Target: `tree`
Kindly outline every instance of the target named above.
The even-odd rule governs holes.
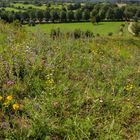
[[[100,18],[101,19],[105,19],[106,15],[106,11],[111,7],[107,4],[102,6],[101,7],[99,11],[98,15]]]
[[[67,19],[68,21],[72,21],[74,18],[74,12],[73,11],[69,11],[66,13]]]
[[[134,24],[133,22],[132,29],[132,30],[136,36],[139,36],[140,34],[140,23],[135,22]]]
[[[101,19],[105,19],[105,15],[106,11],[102,8],[99,12],[99,16]]]
[[[24,21],[28,21],[30,16],[28,12],[22,12],[21,15],[22,20]]]
[[[42,10],[38,10],[37,12],[36,10],[36,15],[37,19],[41,22],[42,20],[43,22],[44,14]]]
[[[62,10],[60,13],[59,18],[60,16],[60,21],[62,22],[67,20],[66,13],[66,12]]]
[[[8,21],[9,23],[14,21],[15,19],[15,18],[14,14],[10,13],[8,13]]]
[[[8,12],[4,11],[5,12],[1,12],[1,19],[2,19],[8,22]]]
[[[74,17],[76,21],[80,21],[82,18],[82,14],[81,10],[76,10],[75,15],[74,13]]]
[[[114,12],[112,8],[109,8],[106,14],[106,19],[114,19],[115,17],[115,16]]]
[[[140,17],[140,10],[137,10],[135,16],[135,18],[139,19]]]
[[[84,10],[86,11],[83,11],[82,15],[82,19],[87,21],[88,20],[90,19],[90,12],[88,10]]]
[[[94,7],[94,4],[90,3],[84,3],[86,4],[81,7],[81,8],[83,11],[86,10],[92,11]]]
[[[22,16],[21,12],[16,12],[14,15],[15,20],[17,20],[21,21],[22,20]]]
[[[63,6],[62,5],[62,10],[66,12],[68,10]]]
[[[68,10],[74,10],[73,7],[72,3],[71,5],[70,3],[67,7]]]
[[[94,15],[91,19],[92,24],[95,24],[96,22],[96,17]]]
[[[46,5],[48,8],[52,6],[50,5],[52,4],[48,3]]]
[[[98,23],[97,24],[100,22],[100,17],[98,16],[93,16],[91,19],[92,24]]]
[[[90,16],[92,17],[97,15],[98,13],[99,12],[95,9],[91,11]]]
[[[50,12],[49,10],[46,10],[44,14],[45,20],[48,21],[49,21],[51,17]]]
[[[122,9],[118,8],[115,8],[114,11],[115,19],[117,19],[118,20],[123,19],[123,13]]]
[[[30,19],[35,20],[36,20],[36,13],[35,15],[36,11],[37,10],[29,10],[29,15]]]
[[[76,9],[80,9],[81,8],[81,4],[79,3],[75,3],[74,6],[75,11]]]
[[[102,6],[98,3],[94,6],[94,10],[99,11],[101,7]]]
[[[96,16],[96,23],[98,24],[101,20],[99,16]]]
[[[136,11],[137,10],[132,8],[126,7],[124,11],[124,13],[126,20],[131,19],[133,19],[135,15]]]
[[[51,14],[50,12],[52,22],[54,22],[59,19],[59,16],[57,11],[55,10],[51,10]]]

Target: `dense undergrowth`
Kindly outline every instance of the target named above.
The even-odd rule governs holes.
[[[6,24],[0,23],[0,139],[17,140],[39,139],[42,140],[60,140],[64,139],[71,140],[94,139],[99,140],[138,140],[140,137],[140,58],[140,42],[139,38],[106,37],[99,37],[91,39],[80,39],[76,40],[72,39],[60,39],[53,40],[46,35],[39,33],[28,33],[22,28]]]

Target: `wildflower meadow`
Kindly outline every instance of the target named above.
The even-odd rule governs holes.
[[[52,38],[46,34],[39,32],[29,32],[24,27],[20,27],[16,25],[1,22],[0,25],[0,139],[11,140],[140,140],[140,39],[137,37],[109,36],[104,37],[82,38],[76,39],[63,37],[57,38]]]

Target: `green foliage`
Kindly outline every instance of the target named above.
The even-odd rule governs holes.
[[[94,24],[96,23],[96,17],[95,16],[91,18],[91,23]]]
[[[133,22],[132,29],[132,30],[136,36],[139,36],[140,34],[140,23],[136,22],[134,24]]]
[[[137,20],[140,18],[140,14],[139,5],[125,5],[125,7],[119,6],[119,4],[115,5],[110,3],[70,3],[67,2],[63,3],[56,3],[50,2],[42,3],[38,1],[34,1],[36,2],[29,2],[25,3],[21,2],[20,3],[14,2],[15,3],[4,2],[0,2],[0,18],[8,22],[12,22],[15,20],[20,20],[22,24],[23,23],[27,23],[29,20],[29,16],[31,20],[36,20],[36,22],[40,21],[40,23],[48,22],[53,22],[82,21],[89,21],[90,18],[95,17],[97,18],[97,22],[103,21],[105,20],[110,21],[108,20],[117,21],[121,21],[134,19]]]

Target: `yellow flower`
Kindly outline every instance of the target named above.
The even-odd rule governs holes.
[[[13,96],[7,96],[6,100],[7,99],[9,101],[11,101],[13,98]]]
[[[131,91],[133,89],[133,85],[131,84],[127,85],[125,87],[126,92],[127,91]]]
[[[50,84],[54,84],[54,80],[52,79],[50,80],[49,81]]]
[[[1,97],[0,95],[0,102],[3,98],[2,95]]]
[[[50,85],[53,85],[55,83],[53,79],[50,79],[46,82]]]
[[[14,105],[13,103],[13,109],[15,110],[19,110],[19,104],[15,103]]]
[[[5,102],[2,104],[6,107],[10,106],[9,105],[9,102]]]

